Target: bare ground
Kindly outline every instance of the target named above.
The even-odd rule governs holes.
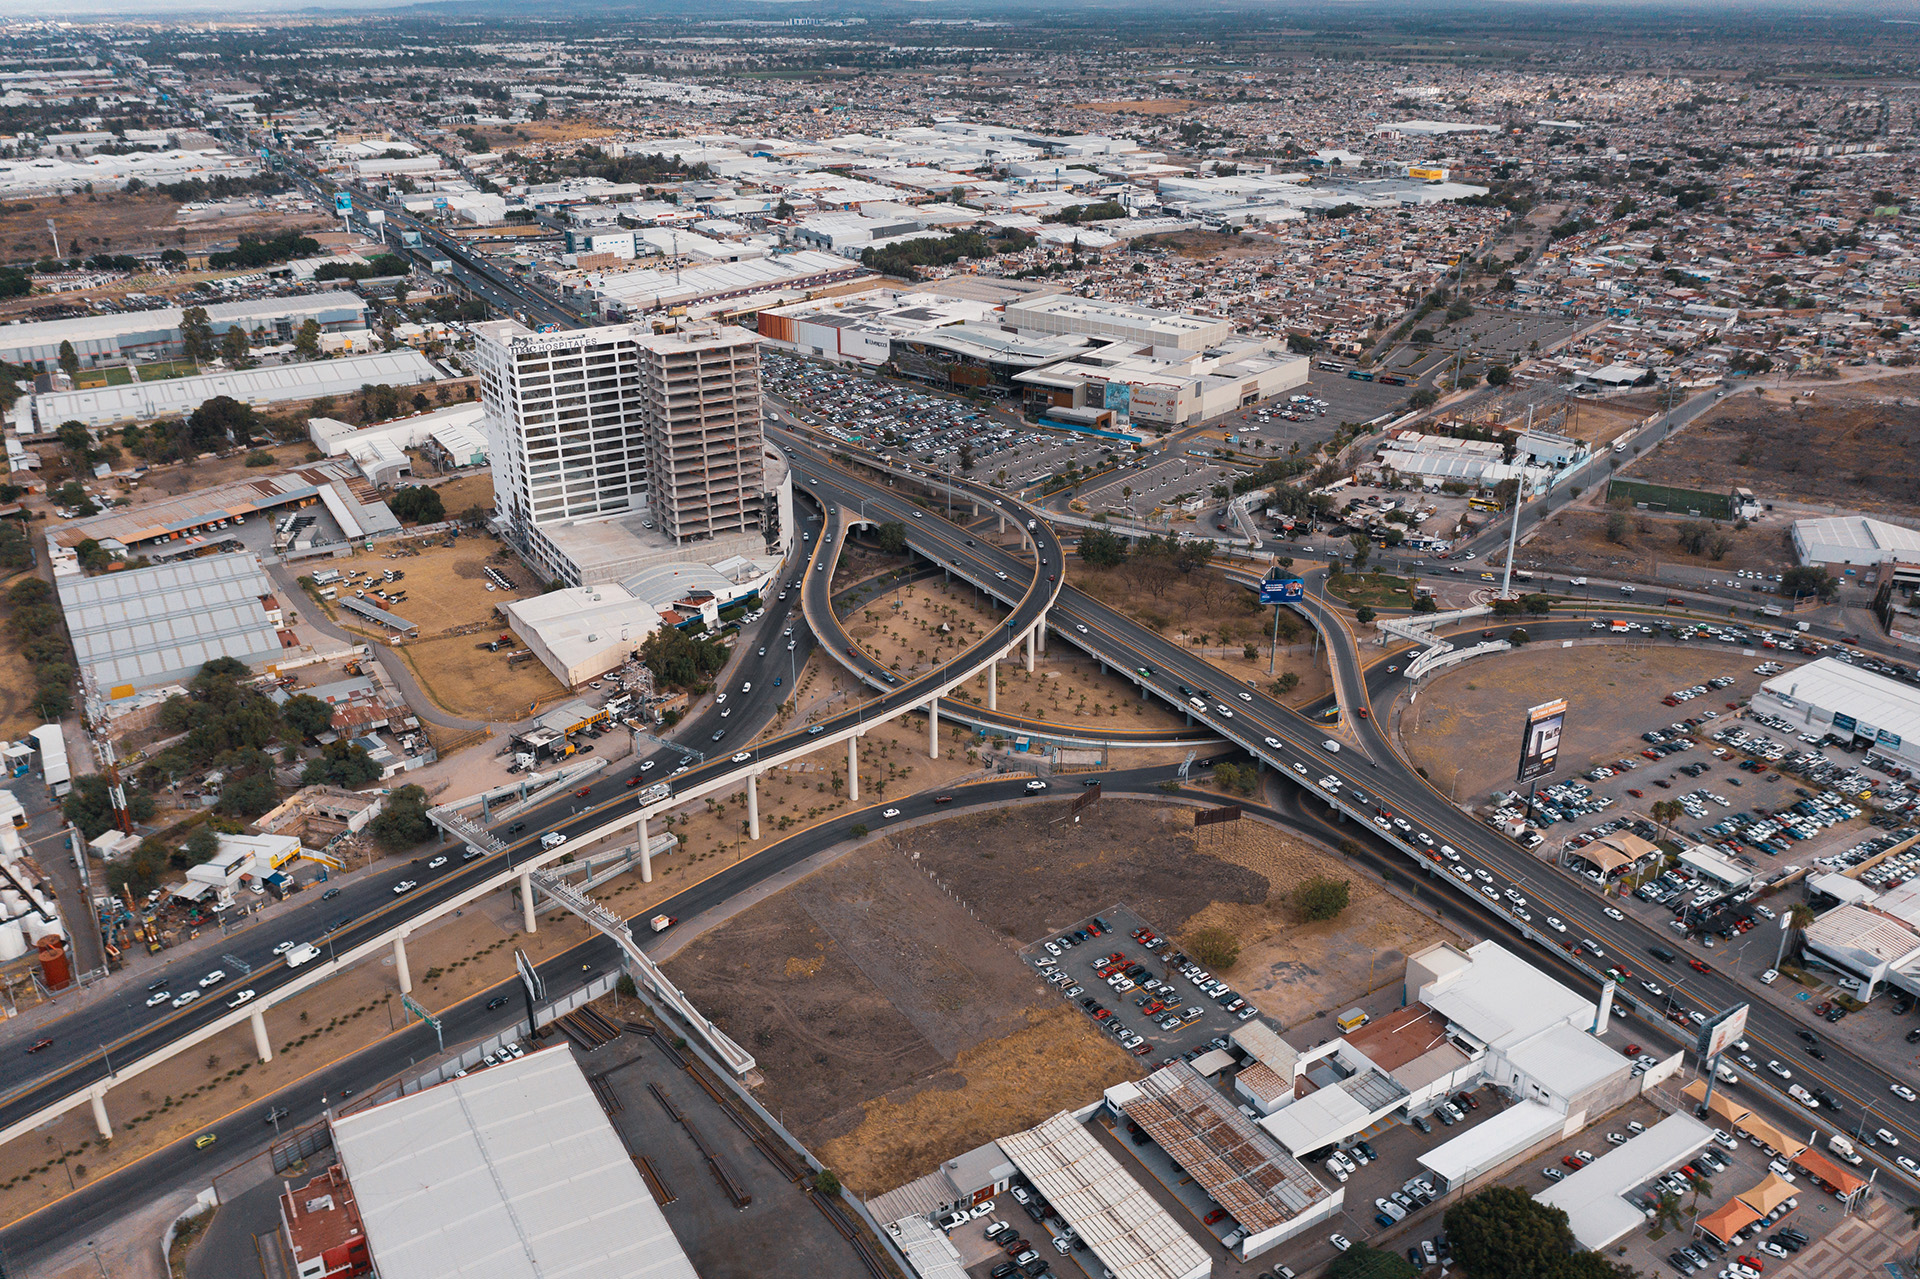
[[[1673,441],[1621,470],[1627,477],[1654,483],[1724,492],[1735,485],[1751,488],[1758,497],[1909,514],[1920,495],[1920,376],[1909,375],[1852,384],[1827,384],[1794,391],[1730,396],[1693,423]]]
[[[1515,566],[1567,573],[1623,571],[1651,576],[1660,564],[1684,564],[1733,575],[1737,568],[1781,573],[1796,562],[1788,548],[1786,519],[1765,518],[1744,529],[1722,524],[1715,529],[1732,543],[1720,559],[1684,551],[1677,541],[1678,527],[1685,518],[1629,512],[1629,525],[1623,542],[1613,543],[1606,538],[1610,512],[1587,506],[1563,508],[1533,532],[1516,552]],[[1489,558],[1489,562],[1504,562],[1504,550]]]

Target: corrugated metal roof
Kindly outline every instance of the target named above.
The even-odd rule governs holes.
[[[1245,1117],[1231,1100],[1185,1062],[1175,1062],[1138,1083],[1139,1096],[1123,1103],[1123,1109],[1240,1225],[1255,1234],[1276,1228],[1330,1194],[1275,1138]]]
[[[1118,1279],[1181,1279],[1210,1272],[1209,1255],[1079,1122],[1064,1110],[1034,1128],[999,1139],[1001,1148]]]
[[[268,619],[261,599],[275,590],[252,552],[213,556],[98,576],[58,579],[57,588],[77,658],[104,691],[126,684],[145,685],[193,672],[206,662],[225,655],[252,662],[281,650],[278,630]]]
[[[375,1266],[384,1279],[693,1279],[698,1277],[568,1050],[563,1045],[489,1068],[333,1122],[335,1144],[358,1197]]]
[[[225,395],[249,405],[354,393],[367,384],[406,386],[435,380],[442,375],[424,355],[410,350],[350,356],[316,362],[264,366],[247,370],[37,395],[32,400],[33,414],[44,430],[69,419],[91,425],[152,418],[191,412],[208,399]]]
[[[1822,658],[1764,681],[1762,691],[1776,698],[1790,699],[1794,704],[1830,714],[1837,712],[1854,717],[1859,733],[1877,730],[1897,735],[1904,741],[1920,741],[1920,689],[1833,658]]]

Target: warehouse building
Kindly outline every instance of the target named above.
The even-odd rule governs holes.
[[[1142,1080],[1123,1082],[1105,1091],[1106,1105],[1140,1127],[1152,1141],[1185,1175],[1178,1181],[1227,1211],[1227,1217],[1213,1226],[1243,1261],[1263,1254],[1281,1242],[1339,1213],[1345,1192],[1322,1185],[1282,1145],[1239,1110],[1230,1096],[1210,1084],[1194,1064],[1178,1060]],[[1195,1201],[1195,1210],[1203,1215],[1210,1209]]]
[[[359,1212],[373,1268],[384,1279],[437,1279],[454,1274],[503,1279],[590,1275],[600,1279],[698,1279],[694,1269],[567,1046],[537,1051],[332,1121],[333,1143]]]
[[[139,689],[186,682],[209,660],[229,656],[251,665],[275,659],[290,642],[271,583],[255,554],[246,552],[121,571],[94,577],[60,577],[55,583],[81,673],[93,692],[112,701],[132,697]]]
[[[33,395],[23,432],[46,434],[68,420],[96,428],[190,414],[207,400],[223,395],[257,408],[330,396],[356,395],[367,385],[414,386],[448,376],[419,351],[403,350],[346,356],[323,361],[275,365],[196,376]]]
[[[1642,1209],[1624,1197],[1628,1192],[1664,1172],[1684,1164],[1712,1141],[1712,1129],[1691,1116],[1676,1112],[1562,1180],[1535,1194],[1536,1202],[1566,1211],[1576,1241],[1584,1248],[1598,1251],[1646,1223]]]
[[[608,584],[565,588],[528,599],[511,601],[505,606],[510,628],[563,685],[576,688],[624,664],[639,644],[661,625],[661,614],[651,605],[632,596],[622,585]]]
[[[1208,1254],[1072,1113],[1062,1111],[1033,1128],[999,1139],[998,1146],[1086,1245],[1103,1266],[1120,1279],[1203,1279],[1212,1272]]]
[[[1233,333],[1233,320],[1223,317],[1201,316],[1136,306],[1120,302],[1061,294],[1012,302],[1005,308],[1005,323],[1011,328],[1045,334],[1072,334],[1117,338],[1152,346],[1199,352],[1227,340]]]
[[[1910,586],[1920,582],[1920,531],[1861,516],[1849,516],[1794,521],[1791,535],[1800,564],[1823,567],[1834,576],[1843,576],[1850,570],[1860,577],[1877,578],[1882,565],[1892,566],[1896,581],[1903,580]]]
[[[1809,735],[1832,733],[1857,748],[1868,748],[1909,768],[1920,767],[1920,687],[1871,672],[1835,658],[1822,658],[1766,680],[1751,701],[1755,711],[1781,717]]]
[[[181,328],[184,308],[172,307],[151,310],[92,315],[65,319],[0,325],[0,360],[42,372],[57,368],[61,343],[71,342],[84,368],[124,364],[143,358],[175,357],[183,353]],[[366,302],[353,292],[331,291],[300,296],[268,298],[206,305],[208,324],[217,337],[236,326],[251,335],[264,332],[276,343],[290,342],[309,318],[318,322],[323,333],[349,333],[366,331]]]

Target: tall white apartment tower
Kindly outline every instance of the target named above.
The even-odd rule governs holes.
[[[536,334],[514,321],[498,321],[473,326],[498,516],[509,534],[548,576],[575,584],[612,580],[666,548],[739,540],[744,547],[768,523],[758,337],[742,329],[709,324],[659,335],[637,325],[617,324],[564,333]]]

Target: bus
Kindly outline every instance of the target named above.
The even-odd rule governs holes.
[[[1531,571],[1525,570],[1515,570],[1512,575],[1514,579],[1521,581],[1529,582],[1534,579],[1534,575]]]
[[[1403,375],[1391,374],[1381,374],[1378,379],[1380,383],[1397,386],[1409,385],[1409,379]]]
[[[1347,371],[1346,375],[1348,378],[1365,382],[1373,382],[1375,375],[1371,370],[1352,369]]]
[[[1333,372],[1347,372],[1347,367],[1344,363],[1334,360],[1322,360],[1316,363],[1316,369]]]
[[[1494,499],[1475,496],[1469,498],[1469,505],[1471,509],[1486,512],[1499,512],[1504,509],[1498,501]]]

